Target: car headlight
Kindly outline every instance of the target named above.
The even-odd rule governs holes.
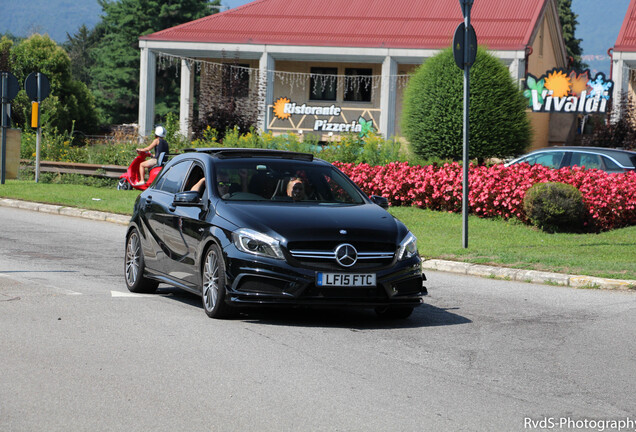
[[[243,252],[255,255],[264,256],[277,259],[284,259],[284,258],[279,241],[265,234],[250,229],[242,228],[232,233],[233,242],[238,249]]]
[[[410,231],[400,244],[398,252],[398,260],[400,261],[408,259],[418,254],[417,245],[417,239]]]

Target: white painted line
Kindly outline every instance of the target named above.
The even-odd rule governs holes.
[[[68,295],[82,295],[82,293],[73,291],[71,290],[61,288],[52,286],[48,286],[51,288],[63,294]]]
[[[145,297],[144,295],[127,292],[111,291],[111,296],[114,298],[118,298],[127,297],[131,298],[140,297]]]

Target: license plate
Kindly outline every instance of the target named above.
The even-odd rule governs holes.
[[[346,287],[372,287],[376,286],[376,274],[362,274],[340,273],[328,273],[318,272],[316,275],[316,286],[323,286]]]

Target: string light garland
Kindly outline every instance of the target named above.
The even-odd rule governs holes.
[[[248,73],[250,83],[262,83],[267,81],[260,79],[262,73],[271,74],[282,85],[289,88],[293,92],[296,88],[305,90],[310,83],[313,85],[312,92],[318,93],[335,86],[337,90],[341,90],[345,96],[349,90],[355,91],[372,89],[378,91],[384,78],[395,81],[397,88],[402,89],[406,87],[410,78],[410,74],[384,75],[355,75],[321,74],[302,72],[295,72],[255,68],[229,63],[221,63],[171,54],[163,52],[157,52],[157,64],[160,69],[165,69],[171,67],[176,67],[178,77],[181,62],[186,61],[191,67],[196,65],[196,71],[200,73],[203,65],[209,71],[213,73],[229,68],[231,74],[237,79]],[[231,59],[235,62],[239,59]],[[256,84],[259,88],[262,84]]]

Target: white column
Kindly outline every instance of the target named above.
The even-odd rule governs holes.
[[[180,103],[180,112],[179,117],[180,131],[181,135],[188,138],[191,136],[192,128],[191,122],[193,113],[194,76],[193,70],[194,64],[191,62],[184,59],[181,63]]]
[[[612,78],[614,85],[612,97],[613,102],[612,116],[610,120],[613,122],[617,121],[620,116],[621,98],[622,93],[627,91],[629,87],[628,86],[629,70],[624,63],[622,52],[613,52],[612,71]]]
[[[267,132],[268,110],[268,105],[273,104],[274,84],[274,77],[275,61],[271,55],[267,53],[266,48],[261,56],[259,64],[259,108],[258,127],[263,132]]]
[[[508,67],[512,78],[517,84],[520,88],[523,82],[525,82],[525,69],[526,65],[525,52],[521,51],[516,54],[514,59],[512,59]]]
[[[397,82],[397,62],[388,55],[384,60],[382,66],[382,72],[381,95],[380,107],[381,111],[380,116],[380,131],[384,137],[388,139],[395,135],[396,104]]]
[[[139,112],[138,121],[139,123],[138,132],[141,138],[151,134],[154,124],[155,95],[156,79],[156,54],[146,47],[142,47],[140,61],[140,82],[139,105]]]

